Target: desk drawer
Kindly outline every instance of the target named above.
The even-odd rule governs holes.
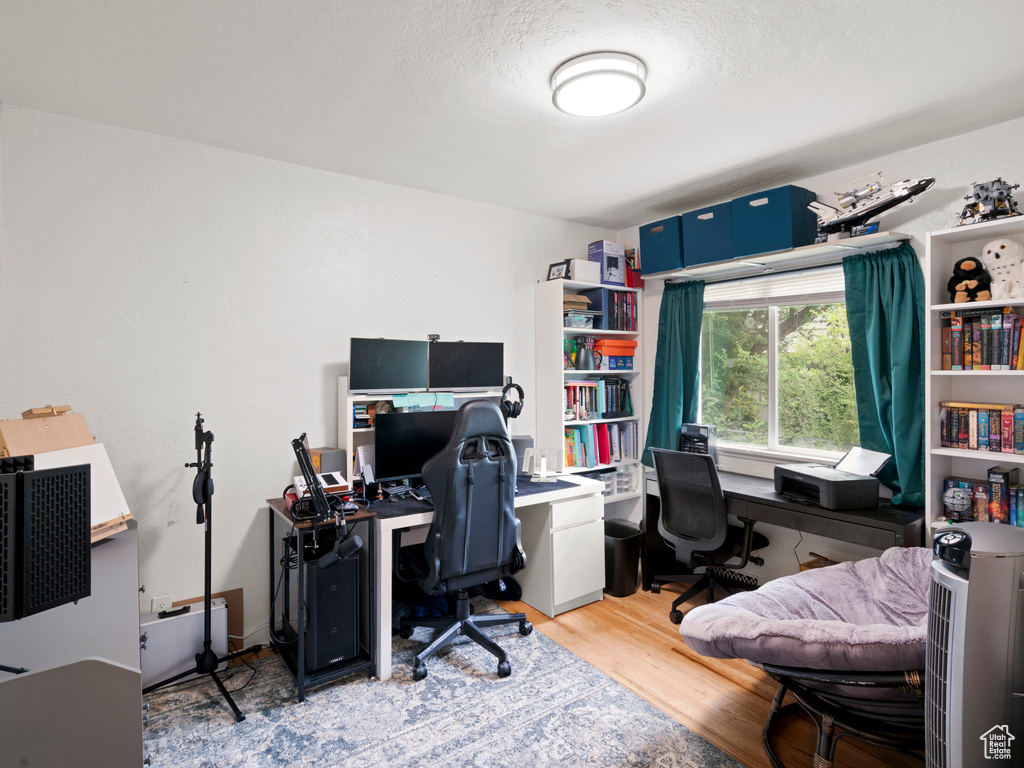
[[[856,524],[838,520],[818,514],[816,508],[810,507],[799,511],[752,502],[747,502],[747,516],[755,521],[762,522],[878,549],[885,549],[902,544],[902,538],[894,531],[882,528],[874,528],[867,524]]]
[[[558,530],[590,522],[601,520],[603,516],[603,501],[600,495],[552,503],[551,508],[551,530]]]

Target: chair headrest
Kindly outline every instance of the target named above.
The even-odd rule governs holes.
[[[453,430],[451,442],[458,443],[472,437],[487,436],[499,436],[510,440],[504,418],[499,407],[491,401],[482,399],[468,401],[460,407]]]

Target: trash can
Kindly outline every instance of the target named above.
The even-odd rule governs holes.
[[[626,520],[605,520],[605,593],[617,597],[624,597],[634,594],[638,587],[639,562],[642,536],[639,526]]]

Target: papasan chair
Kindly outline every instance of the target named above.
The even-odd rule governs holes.
[[[845,736],[921,757],[924,749],[924,675],[929,601],[931,550],[914,547],[888,549],[879,557],[818,568],[774,580],[754,591],[735,594],[717,603],[691,609],[680,624],[680,634],[690,648],[703,655],[719,658],[741,658],[758,667],[780,683],[762,731],[762,744],[774,767],[785,768],[772,747],[772,731],[784,716],[802,711],[811,717],[819,731],[813,768],[827,768],[832,765],[836,743]],[[796,701],[782,705],[787,691]]]

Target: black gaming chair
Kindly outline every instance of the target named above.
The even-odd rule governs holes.
[[[524,613],[470,616],[469,589],[511,575],[525,567],[526,558],[520,542],[520,523],[514,514],[516,455],[500,408],[489,400],[471,400],[460,407],[450,440],[444,449],[425,463],[421,473],[434,501],[435,513],[422,549],[413,549],[402,556],[415,574],[415,580],[428,595],[456,594],[454,616],[402,618],[399,634],[408,639],[416,626],[428,626],[440,630],[426,649],[414,657],[413,680],[421,680],[427,675],[425,660],[464,634],[498,658],[497,676],[506,677],[512,671],[505,652],[482,632],[483,627],[519,622],[519,633],[526,636],[533,630]]]
[[[707,602],[713,602],[715,588],[728,595],[734,591],[725,584],[736,584],[736,578],[728,579],[730,572],[744,568],[749,561],[761,566],[764,560],[750,553],[769,544],[767,537],[753,531],[754,521],[742,518],[743,527],[728,525],[725,501],[714,460],[710,455],[651,448],[658,483],[661,509],[658,525],[660,533],[667,543],[674,548],[677,560],[692,568],[705,567],[705,573],[693,575],[694,584],[673,601],[669,619],[676,624],[682,623],[682,614],[677,607],[703,592],[707,592]],[[666,580],[679,581],[684,577],[673,576]],[[740,563],[729,563],[735,557],[740,557]],[[652,592],[661,588],[652,583]]]

